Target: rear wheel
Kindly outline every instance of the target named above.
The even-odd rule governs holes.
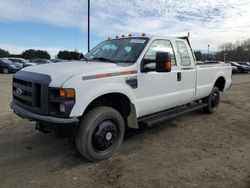
[[[76,135],[76,144],[79,151],[84,157],[92,161],[96,161],[101,160],[108,158],[117,151],[122,143],[124,135],[125,130],[124,125],[124,121],[122,117],[119,112],[112,108],[108,107],[97,107],[87,113],[84,117],[80,122],[80,126],[78,131]]]
[[[220,99],[220,92],[218,88],[216,87],[214,87],[209,96],[203,99],[203,102],[208,104],[207,105],[207,106],[203,108],[205,109],[203,109],[205,113],[211,114],[214,113],[219,105]]]
[[[8,68],[4,68],[3,71],[6,75],[7,74],[9,73],[9,69]]]

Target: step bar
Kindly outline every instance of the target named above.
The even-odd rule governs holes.
[[[144,116],[138,119],[139,124],[140,123],[143,123],[147,125],[148,126],[152,126],[155,124],[160,123],[167,120],[178,117],[179,116],[195,111],[203,108],[207,106],[207,104],[205,103],[194,103],[196,104],[191,104],[178,107],[163,111],[156,113],[150,115]]]

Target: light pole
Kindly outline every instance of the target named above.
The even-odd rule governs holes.
[[[224,63],[226,63],[226,54],[225,45],[224,48]]]
[[[90,0],[88,0],[88,53],[90,50]]]
[[[208,55],[207,59],[209,60],[209,49],[210,45],[208,43]]]

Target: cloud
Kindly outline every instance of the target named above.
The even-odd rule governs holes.
[[[169,35],[173,36],[186,35],[189,31],[191,34],[191,39],[195,49],[205,49],[209,43],[212,48],[216,49],[220,43],[225,42],[241,40],[249,37],[250,29],[250,0],[209,0],[205,1],[197,0],[190,1],[170,0],[134,0],[128,1],[122,0],[118,1],[110,0],[91,0],[91,30],[94,34],[105,38],[108,36],[114,36],[118,34],[139,33],[145,32],[150,34],[159,35]],[[4,21],[9,20],[16,21],[45,23],[65,27],[77,27],[85,30],[86,28],[87,2],[86,0],[35,0],[1,0],[0,5],[0,20]]]

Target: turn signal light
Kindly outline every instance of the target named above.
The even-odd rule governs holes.
[[[75,93],[74,89],[60,89],[60,97],[67,98],[75,98]]]
[[[165,68],[169,73],[171,70],[171,62],[167,62],[169,61],[165,62]]]

